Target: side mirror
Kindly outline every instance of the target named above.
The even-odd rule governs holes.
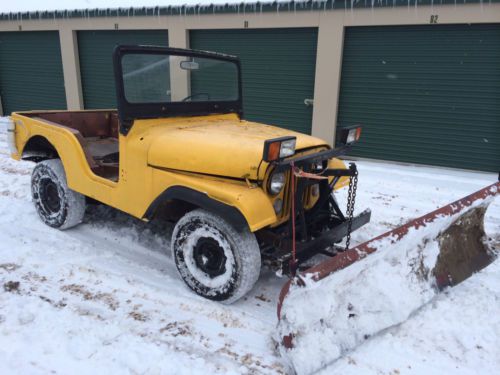
[[[180,68],[184,70],[190,70],[188,71],[194,70],[198,70],[199,68],[199,64],[196,62],[191,60],[187,60],[185,61],[181,61],[180,64]]]

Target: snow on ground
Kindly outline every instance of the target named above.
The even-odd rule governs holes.
[[[143,223],[113,209],[99,205],[90,205],[83,225],[64,232],[52,229],[41,223],[30,200],[30,183],[31,163],[14,161],[9,158],[5,138],[5,126],[0,126],[0,374],[43,374],[53,372],[78,374],[101,373],[238,373],[279,374],[289,371],[277,352],[272,338],[276,328],[276,300],[283,280],[267,270],[262,271],[259,282],[247,298],[229,306],[205,300],[191,293],[178,278],[168,248],[171,226],[162,222]],[[499,364],[490,362],[492,344],[498,346],[500,322],[493,320],[500,308],[500,265],[498,261],[461,285],[446,292],[398,327],[376,337],[337,361],[326,373],[408,373],[427,374],[429,369],[470,373],[473,365],[482,363],[483,373],[492,373]],[[353,242],[358,243],[495,181],[497,175],[363,161],[358,163],[360,172],[356,209],[372,208],[372,221],[365,229],[353,235]],[[486,230],[491,236],[500,239],[500,205],[497,198],[487,213]],[[341,205],[345,204],[345,191],[338,194]]]
[[[5,126],[0,126],[0,374],[69,373],[73,374],[106,373],[252,373],[277,374],[286,372],[279,357],[275,354],[271,336],[276,324],[275,296],[282,282],[269,272],[263,274],[253,294],[237,304],[226,306],[203,299],[191,293],[178,277],[169,250],[169,234],[172,229],[165,223],[146,224],[104,206],[91,206],[84,224],[74,229],[63,232],[49,228],[39,220],[30,200],[30,175],[33,164],[9,160],[5,139]]]

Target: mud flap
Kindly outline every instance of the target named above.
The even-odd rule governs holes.
[[[285,284],[281,291],[278,304],[278,334],[276,338],[280,343],[280,350],[298,373],[307,373],[318,369],[352,349],[368,337],[403,321],[420,307],[431,300],[442,289],[460,283],[492,262],[495,256],[485,242],[484,215],[494,196],[500,193],[500,181],[470,195],[409,222],[310,268]],[[330,277],[334,273],[350,266],[376,252],[377,256],[369,257],[363,261],[379,265],[386,261],[386,268],[392,269],[399,276],[387,275],[387,283],[405,284],[400,291],[404,291],[406,301],[400,305],[380,302],[380,306],[367,306],[357,291],[361,288],[380,292],[381,300],[389,287],[383,282],[385,276],[372,275],[370,280],[378,280],[382,282],[363,285],[355,278],[370,273],[370,264],[363,264]],[[311,353],[310,350],[302,353],[304,347],[310,344],[318,339],[325,346],[334,346],[333,352]],[[317,367],[304,365],[302,360],[316,355]],[[383,319],[373,319],[367,324],[366,315],[381,312]],[[306,306],[304,311],[296,304],[302,300]],[[312,339],[314,329],[320,334]],[[394,310],[384,315],[382,310]],[[309,315],[313,321],[307,322]],[[399,263],[399,267],[390,263]],[[327,337],[329,331],[333,337]],[[325,306],[330,303],[336,306]]]

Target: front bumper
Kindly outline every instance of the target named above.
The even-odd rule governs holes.
[[[335,256],[340,250],[340,252],[345,250],[334,245],[347,236],[348,228],[347,219],[334,227],[321,233],[318,237],[312,237],[305,241],[297,241],[296,246],[296,265],[299,266],[313,257],[319,254],[330,256]],[[259,240],[266,236],[268,237],[263,241],[270,241],[274,244],[262,253],[264,263],[270,266],[274,269],[279,269],[284,274],[290,274],[292,271],[292,240],[290,236],[280,239],[274,235],[269,233],[260,233]],[[369,222],[371,218],[371,210],[367,209],[352,219],[351,232],[353,232]]]
[[[333,228],[323,232],[319,237],[312,238],[308,241],[296,243],[296,253],[297,261],[299,264],[304,262],[317,254],[329,255],[327,256],[335,255],[337,251],[333,247],[334,244],[340,242],[343,238],[347,236],[348,230],[348,221],[346,220]],[[351,232],[353,232],[369,222],[371,218],[371,209],[367,209],[352,219]],[[289,253],[283,256],[282,261],[287,261],[291,259],[291,253]],[[292,244],[290,238],[286,246],[291,249]]]

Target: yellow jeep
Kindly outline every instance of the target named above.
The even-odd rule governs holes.
[[[87,197],[148,221],[161,211],[176,223],[171,242],[171,250],[180,276],[191,289],[209,299],[230,303],[245,295],[257,281],[262,262],[293,274],[300,263],[319,253],[333,254],[340,248],[333,245],[370,220],[369,209],[353,218],[353,199],[349,200],[348,215],[343,215],[331,191],[350,183],[351,199],[355,190],[356,167],[352,163],[348,169],[337,157],[345,153],[359,137],[360,128],[346,129],[340,136],[343,144],[333,149],[320,139],[276,127],[243,120],[240,61],[235,57],[216,53],[150,46],[117,46],[113,54],[118,110],[58,111],[32,111],[12,114],[8,132],[12,158],[36,161],[32,176],[32,197],[39,216],[49,226],[61,229],[73,227],[82,221]]]

